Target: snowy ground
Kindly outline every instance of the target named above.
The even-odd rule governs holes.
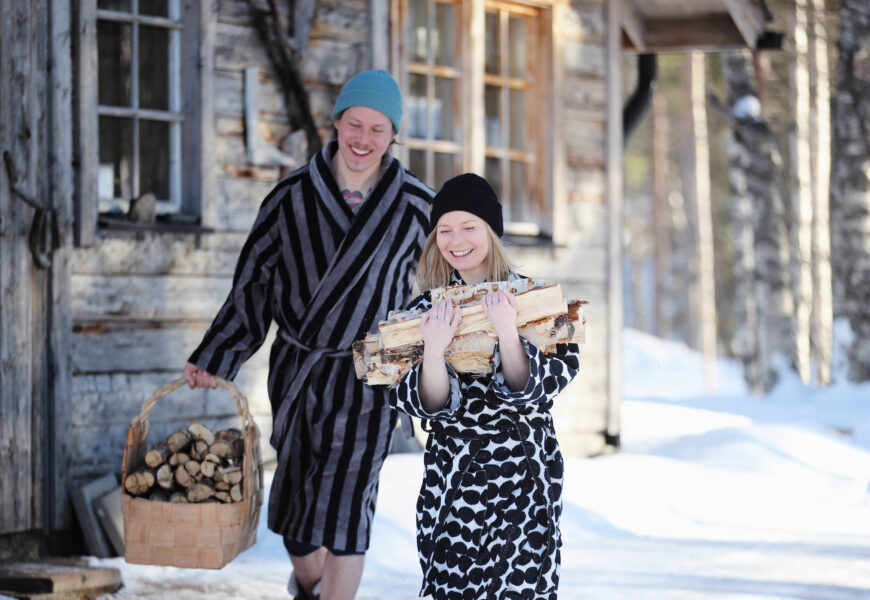
[[[839,383],[825,390],[810,390],[788,376],[769,397],[757,398],[746,396],[738,365],[722,361],[718,368],[718,394],[705,396],[700,358],[683,346],[629,331],[624,335],[625,397],[622,409],[623,452],[591,459],[567,459],[564,499],[561,598],[606,600],[779,599],[845,600],[870,597],[870,386]],[[257,544],[221,571],[187,570],[129,565],[119,559],[92,561],[121,569],[125,587],[107,598],[224,599],[285,599],[289,565],[279,538],[265,529],[265,505]],[[414,543],[414,506],[422,470],[422,455],[391,455],[382,472],[378,509],[359,599],[410,599],[416,596],[421,578]]]

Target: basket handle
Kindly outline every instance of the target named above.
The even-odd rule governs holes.
[[[147,438],[150,427],[150,415],[158,400],[168,395],[186,384],[185,378],[180,377],[156,389],[150,398],[143,403],[139,414],[131,421],[131,427],[140,426],[142,432],[141,441],[144,442]],[[229,392],[234,399],[243,423],[243,431],[255,423],[250,413],[247,399],[232,382],[214,375],[217,385]]]

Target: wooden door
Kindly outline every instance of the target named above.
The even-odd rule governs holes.
[[[45,3],[26,0],[0,0],[0,146],[0,299],[0,534],[37,530],[43,528],[44,486],[44,409],[47,389],[45,300],[48,270],[37,268],[28,245],[29,230],[36,211],[22,196],[44,203],[46,194],[45,105],[46,56],[45,49]]]

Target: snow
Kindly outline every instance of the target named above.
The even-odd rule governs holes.
[[[571,599],[821,599],[829,600],[870,598],[870,384],[849,384],[839,373],[835,384],[824,390],[806,387],[785,371],[775,391],[761,398],[747,395],[738,363],[720,360],[717,366],[717,394],[705,395],[701,358],[687,347],[627,329],[624,335],[624,399],[622,407],[622,451],[594,458],[566,458],[560,598]],[[280,539],[266,529],[264,505],[257,544],[219,572],[129,565],[119,558],[91,562],[120,568],[125,585],[118,593],[103,598],[227,599],[232,598],[288,598],[285,588],[290,569]],[[390,455],[382,472],[378,508],[359,599],[415,599],[421,578],[415,547],[414,507],[422,473],[421,454]]]

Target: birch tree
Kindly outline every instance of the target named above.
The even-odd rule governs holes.
[[[848,351],[850,377],[856,381],[870,380],[870,8],[865,0],[840,0],[838,42],[837,85],[833,108],[834,114],[831,192],[832,252],[837,259],[833,264],[834,297],[836,314],[846,317],[854,335]]]
[[[774,136],[764,118],[756,81],[765,79],[764,73],[757,74],[748,54],[743,51],[723,55],[722,62],[727,91],[728,114],[732,127],[730,146],[730,180],[732,188],[732,211],[734,227],[736,297],[741,325],[734,350],[743,360],[745,377],[750,388],[757,393],[769,391],[778,382],[773,357],[780,355],[791,361],[793,354],[793,298],[789,273],[790,255],[786,208],[778,183],[782,162]]]

